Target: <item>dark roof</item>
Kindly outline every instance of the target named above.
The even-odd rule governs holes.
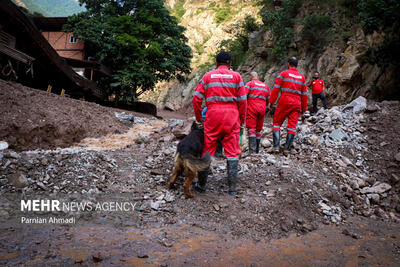
[[[97,61],[83,60],[76,59],[63,57],[66,62],[72,67],[79,68],[91,68],[104,74],[105,75],[109,76],[111,75],[111,71],[106,67],[104,65]]]
[[[45,88],[50,84],[54,87],[69,89],[71,93],[77,95],[83,93],[88,96],[101,99],[103,96],[101,91],[97,87],[95,82],[85,79],[76,73],[67,63],[62,57],[60,57],[54,49],[43,36],[35,25],[32,19],[27,16],[14,3],[9,0],[0,0],[0,25],[2,25],[2,29],[15,37],[17,42],[16,49],[35,59],[33,66],[34,72],[33,80],[28,82],[24,85],[37,88]]]
[[[68,19],[67,17],[34,17],[33,20],[35,24],[40,31],[62,31],[62,29],[63,25],[67,23]]]

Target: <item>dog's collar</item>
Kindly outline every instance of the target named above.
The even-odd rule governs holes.
[[[201,130],[205,129],[204,128],[203,123],[196,123],[196,129]]]

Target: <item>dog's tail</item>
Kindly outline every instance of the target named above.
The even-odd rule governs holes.
[[[186,161],[187,165],[186,166],[191,170],[194,172],[202,171],[206,169],[210,165],[211,161],[211,156],[209,152],[206,152],[202,158],[195,158],[190,155],[179,155]]]

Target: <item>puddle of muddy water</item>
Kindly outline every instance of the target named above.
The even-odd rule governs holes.
[[[276,240],[255,242],[248,239],[237,239],[185,224],[141,229],[133,227],[117,228],[106,226],[89,226],[59,227],[29,226],[19,230],[10,231],[3,229],[0,233],[1,248],[0,253],[0,264],[48,265],[69,264],[75,264],[92,265],[96,263],[93,256],[100,256],[102,265],[161,266],[341,266],[362,266],[367,265],[398,266],[400,259],[400,226],[387,224],[366,219],[353,218],[353,222],[346,226],[324,226],[315,231],[303,236],[292,235],[287,238]],[[343,228],[350,228],[362,236],[358,239],[342,234]],[[147,258],[137,258],[140,254],[147,255]]]

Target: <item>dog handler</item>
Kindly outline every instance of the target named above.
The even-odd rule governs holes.
[[[204,99],[207,107],[207,115],[204,121],[204,144],[203,155],[208,151],[213,157],[217,147],[218,139],[222,138],[221,142],[224,148],[227,162],[229,194],[236,195],[236,188],[239,156],[240,152],[239,139],[239,134],[241,127],[245,122],[247,101],[246,100],[246,92],[243,81],[239,73],[229,70],[231,63],[231,58],[228,52],[220,52],[216,58],[217,69],[209,72],[205,74],[195,89],[195,91],[192,102],[196,120],[203,123],[201,106]],[[195,189],[204,192],[209,169],[199,173],[199,181]]]
[[[273,146],[270,152],[273,153],[279,153],[280,149],[280,128],[287,117],[288,119],[287,137],[283,152],[286,157],[289,152],[295,136],[297,124],[300,112],[302,117],[307,108],[307,90],[305,78],[297,69],[298,61],[294,56],[288,59],[288,69],[280,73],[275,81],[270,100],[269,108],[272,109],[272,106],[277,99],[279,92],[281,92],[277,107],[274,114],[272,130],[273,136]]]
[[[247,83],[245,87],[247,90],[247,107],[246,126],[248,130],[249,142],[249,150],[250,154],[255,153],[259,153],[260,142],[266,108],[266,105],[269,100],[270,96],[270,91],[268,86],[260,81],[259,81],[257,72],[254,71],[250,73],[251,81]]]

